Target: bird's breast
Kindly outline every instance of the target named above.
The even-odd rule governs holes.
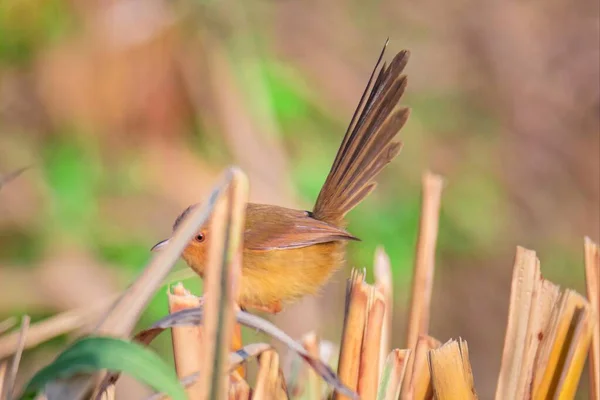
[[[345,242],[337,241],[313,245],[301,248],[262,251],[244,250],[240,298],[241,306],[262,305],[268,305],[279,301],[283,302],[295,300],[305,295],[317,292],[334,272],[344,264],[345,254]]]

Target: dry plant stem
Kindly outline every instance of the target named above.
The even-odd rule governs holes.
[[[556,285],[548,281],[541,279],[536,279],[532,296],[532,306],[530,312],[524,353],[521,370],[517,384],[516,393],[516,398],[529,398],[531,395],[531,390],[533,382],[535,360],[543,334],[549,323],[552,312],[560,296],[560,288]],[[539,260],[537,268],[539,273]]]
[[[312,400],[321,400],[323,388],[321,379],[312,369],[304,367],[307,375],[306,379],[307,385],[308,398]],[[320,346],[320,340],[314,332],[310,332],[302,338],[302,343],[304,347],[311,356],[315,358],[320,358],[319,350]]]
[[[273,350],[267,350],[260,355],[259,362],[259,370],[255,390],[253,395],[253,399],[260,400],[282,400],[287,399],[287,395],[284,390],[282,384],[283,384],[280,373],[279,362],[279,355]]]
[[[199,371],[201,372],[201,363],[203,343],[203,328],[201,325],[195,326],[191,325],[172,328],[172,341],[174,358],[177,375],[180,379],[190,375]],[[199,298],[190,294],[181,284],[177,284],[168,294],[169,312],[173,313],[181,310],[200,306],[201,302]],[[191,400],[201,399],[201,391],[200,382],[198,380],[186,388],[187,397]]]
[[[363,399],[375,399],[377,394],[377,389],[379,377],[379,355],[381,347],[381,339],[385,313],[385,302],[384,295],[380,292],[373,288],[373,297],[369,308],[360,361],[360,372],[358,382],[358,394]]]
[[[575,314],[573,339],[570,342],[566,356],[565,363],[560,376],[556,393],[556,397],[561,400],[574,399],[581,374],[583,370],[589,348],[592,339],[594,326],[596,322],[592,316],[593,313],[590,307],[586,307]]]
[[[411,350],[407,349],[402,350],[398,349],[393,349],[386,359],[385,367],[381,377],[381,382],[379,386],[379,391],[377,396],[377,400],[397,400],[399,397],[401,389],[404,383],[407,366],[411,356]]]
[[[392,325],[393,305],[393,283],[390,259],[382,247],[377,247],[375,254],[374,266],[375,284],[376,288],[383,294],[385,303],[385,313],[382,331],[379,358],[380,363],[379,374],[381,376],[387,357],[391,350]]]
[[[431,399],[433,396],[433,391],[431,383],[431,379],[428,361],[428,354],[430,350],[438,348],[441,344],[438,340],[429,336],[420,336],[415,347],[411,361],[408,366],[411,370],[410,375],[407,370],[405,382],[402,388],[402,399]]]
[[[4,361],[0,361],[0,394],[1,396],[4,392],[5,383],[6,379],[6,373],[8,369],[8,365],[7,360],[2,360]]]
[[[360,365],[360,355],[361,355],[369,297],[364,282],[364,274],[354,269],[348,282],[345,317],[338,369],[338,375],[342,383],[343,383],[353,391],[357,390]],[[334,398],[337,400],[346,399],[346,397],[336,392]]]
[[[13,357],[9,372],[4,381],[3,390],[0,394],[3,399],[9,400],[13,398],[15,385],[20,362],[25,343],[25,340],[27,335],[30,322],[30,317],[26,315],[22,317],[19,341],[18,340],[17,349]]]
[[[204,205],[194,210],[185,219],[172,237],[164,251],[158,252],[141,274],[102,319],[93,332],[97,334],[126,337],[130,334],[139,316],[148,303],[151,297],[162,283],[192,237],[208,219],[216,201],[225,188],[232,180],[234,176],[244,174],[236,168],[229,168],[220,182],[215,188]],[[61,382],[57,382],[47,386],[46,394],[49,400],[62,398],[81,399],[100,381],[100,373],[85,377],[74,377]]]
[[[584,309],[589,307],[584,297],[568,289],[563,292],[559,301],[553,312],[549,326],[545,333],[536,359],[533,386],[533,399],[540,399],[552,398],[557,392],[561,375],[566,366],[567,354],[570,350],[575,337],[574,332],[578,330],[578,325],[586,321],[580,317],[585,316],[590,317]]]
[[[515,398],[522,369],[529,321],[533,294],[537,283],[540,279],[539,265],[535,252],[521,247],[517,247],[512,280],[508,320],[501,365],[495,399],[500,400]]]
[[[228,391],[228,400],[249,400],[251,391],[249,385],[236,371],[230,375],[230,383]]]
[[[101,314],[105,313],[118,297],[116,294],[111,297],[94,302],[91,302],[91,306],[67,311],[31,325],[28,330],[28,334],[25,343],[25,349],[29,349],[55,337],[83,327],[98,318]],[[16,351],[20,333],[17,331],[0,337],[0,359],[8,356],[12,354]]]
[[[470,363],[468,357],[468,350],[465,342],[459,339],[459,341],[453,340],[436,349],[430,350],[428,359],[435,398],[439,400],[458,399],[465,400],[477,398],[474,391]]]
[[[427,171],[423,176],[422,183],[422,206],[417,247],[416,252],[414,274],[412,288],[412,294],[409,315],[407,341],[407,348],[413,349],[420,335],[424,335],[428,333],[430,306],[434,272],[435,254],[441,198],[443,186],[443,178]]]
[[[215,207],[211,224],[212,240],[209,247],[205,281],[205,311],[204,330],[206,343],[213,344],[203,349],[201,382],[202,394],[201,398],[224,398],[227,392],[228,365],[227,361],[235,323],[236,302],[238,295],[238,283],[241,270],[245,210],[248,199],[248,181],[241,171],[234,171],[231,183],[225,196],[219,201]]]
[[[584,241],[587,296],[595,316],[596,323],[594,329],[589,358],[590,388],[590,399],[600,399],[600,321],[597,320],[600,316],[600,282],[600,247],[589,238],[587,236]]]

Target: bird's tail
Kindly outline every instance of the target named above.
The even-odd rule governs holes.
[[[407,79],[402,73],[409,57],[409,51],[400,51],[387,67],[385,61],[379,70],[385,49],[384,46],[344,137],[331,169],[321,190],[313,210],[313,217],[339,226],[344,224],[344,216],[357,205],[375,188],[376,184],[373,180],[378,174],[399,152],[402,146],[401,141],[392,141],[408,119],[410,109],[397,105],[406,87]]]

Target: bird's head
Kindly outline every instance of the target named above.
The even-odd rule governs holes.
[[[210,235],[210,220],[208,220],[193,237],[185,248],[182,253],[182,257],[189,266],[197,273],[201,276],[204,276],[204,268],[206,261],[208,249],[208,242]],[[194,204],[186,209],[178,216],[173,225],[172,232],[174,233],[182,222],[191,212],[196,207],[200,204]],[[152,247],[151,251],[160,251],[166,247],[171,239],[169,238],[159,242]]]

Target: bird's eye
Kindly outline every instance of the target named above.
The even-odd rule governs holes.
[[[204,234],[201,233],[199,234],[195,237],[195,239],[198,243],[199,242],[203,242],[205,238]]]

